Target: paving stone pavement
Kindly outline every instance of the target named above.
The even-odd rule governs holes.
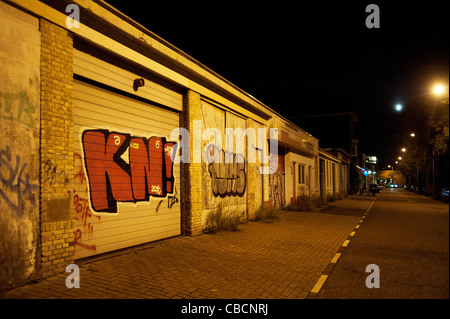
[[[239,231],[234,232],[226,231],[192,237],[178,237],[105,255],[93,259],[76,262],[80,269],[80,288],[68,289],[64,283],[69,273],[65,273],[8,291],[1,293],[0,298],[20,299],[53,298],[60,299],[127,299],[131,298],[168,299],[302,299],[306,298],[333,257],[360,219],[353,211],[351,215],[314,212],[301,212],[285,211],[280,218],[272,223],[256,222],[249,222],[239,225]],[[361,214],[371,202],[353,201],[361,207]],[[347,199],[348,203],[353,204],[351,199]]]

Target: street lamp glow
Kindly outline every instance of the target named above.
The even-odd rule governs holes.
[[[410,135],[411,137],[415,137],[415,133],[413,131]]]
[[[403,107],[402,104],[396,104],[395,108],[397,112],[398,111],[401,111]]]
[[[399,155],[398,160],[402,160],[402,157],[400,156]]]
[[[402,152],[406,152],[406,148],[402,148]]]
[[[394,162],[397,164],[398,164],[398,161]]]
[[[443,87],[445,86],[440,85],[436,85],[433,89],[434,94],[438,95],[442,95],[440,94],[444,93],[445,88]]]

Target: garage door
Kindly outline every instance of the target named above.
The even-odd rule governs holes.
[[[75,242],[75,258],[77,259],[174,236],[180,235],[180,170],[178,164],[173,164],[171,157],[176,141],[169,141],[171,131],[179,126],[179,113],[131,98],[86,82],[74,80],[74,181],[75,187],[73,196]]]

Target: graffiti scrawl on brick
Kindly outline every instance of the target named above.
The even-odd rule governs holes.
[[[82,135],[82,142],[84,154],[84,163],[90,192],[91,208],[96,212],[117,213],[117,202],[129,202],[133,203],[145,201],[149,201],[150,197],[164,197],[174,192],[174,181],[172,156],[176,143],[167,141],[162,137],[136,137],[129,134],[104,130],[85,130]]]
[[[211,185],[213,193],[215,197],[236,196],[243,197],[246,187],[245,157],[241,154],[236,154],[224,150],[220,150],[217,146],[213,145],[208,146],[207,154],[211,154],[211,150],[218,153],[221,160],[217,162],[213,161],[208,157],[208,169],[211,179]]]

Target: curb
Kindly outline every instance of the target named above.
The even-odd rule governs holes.
[[[343,252],[344,252],[351,240],[359,229],[361,225],[364,221],[369,212],[378,198],[377,195],[375,198],[352,231],[350,233],[346,240],[342,244],[332,259],[325,269],[315,285],[308,294],[305,299],[315,299],[329,276],[333,270]]]

